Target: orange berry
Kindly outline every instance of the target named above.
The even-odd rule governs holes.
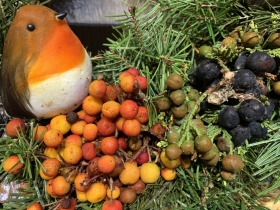
[[[90,95],[88,96],[83,100],[82,104],[83,110],[85,110],[86,113],[90,115],[96,115],[100,113],[102,109],[103,101],[99,98],[94,97]]]
[[[120,104],[118,102],[114,101],[108,101],[104,103],[102,107],[102,114],[106,117],[110,118],[114,118],[118,116],[119,114],[120,108]]]
[[[142,76],[137,76],[135,77],[138,84],[140,90],[144,92],[147,90],[148,85],[148,81],[146,77]]]
[[[149,118],[148,114],[148,110],[147,107],[143,106],[139,106],[138,112],[135,118],[137,120],[142,124],[144,124],[148,122]]]
[[[39,169],[39,174],[42,179],[46,180],[50,180],[54,178],[53,176],[48,176],[44,174],[43,169],[41,166]]]
[[[83,192],[87,191],[90,185],[89,186],[90,181],[89,183],[90,178],[88,174],[86,173],[78,173],[74,180],[74,183],[75,189],[81,192]]]
[[[136,162],[128,161],[124,163],[124,168],[120,174],[119,173],[119,178],[121,182],[125,185],[132,185],[137,182],[140,177],[140,169],[138,167]]]
[[[82,158],[82,148],[76,145],[70,145],[66,147],[65,147],[63,151],[63,158],[65,162],[69,164],[73,164],[73,165],[78,163]]]
[[[58,174],[61,164],[60,166],[60,161],[55,158],[48,158],[42,162],[42,170],[45,175],[50,177],[54,177]]]
[[[101,210],[123,210],[123,206],[121,202],[121,201],[114,199],[111,199],[107,200],[103,203],[102,208]]]
[[[176,175],[176,170],[168,168],[163,168],[163,170],[162,168],[160,172],[162,177],[162,178],[166,180],[167,181],[171,181],[175,179]]]
[[[138,112],[139,108],[139,107],[135,101],[128,99],[123,102],[122,103],[120,106],[120,112],[121,116],[127,119],[134,119],[136,116]]]
[[[122,127],[124,122],[126,119],[124,117],[121,117],[117,118],[117,119],[115,123],[115,125],[118,131],[122,131]]]
[[[128,136],[130,137],[134,137],[140,134],[141,130],[141,125],[139,121],[135,119],[131,119],[133,120],[125,120],[125,122],[123,124],[123,133]]]
[[[40,140],[44,141],[43,140],[43,138],[44,134],[47,130],[46,126],[39,125],[37,126],[33,129],[33,136],[35,141]]]
[[[101,140],[100,148],[103,153],[107,155],[114,155],[118,148],[118,142],[116,138],[112,136],[108,136],[110,137],[106,137]]]
[[[76,199],[77,197],[78,201],[83,202],[87,202],[88,201],[86,197],[86,192],[83,192],[76,189]]]
[[[71,132],[74,134],[78,135],[82,135],[84,130],[84,128],[87,123],[83,120],[80,120],[76,122],[71,125]]]
[[[88,125],[87,123],[84,127],[83,134],[83,138],[84,136],[85,140],[90,141],[92,141],[96,139],[98,133],[98,129],[96,124],[90,123]]]
[[[8,173],[11,174],[17,174],[21,172],[24,166],[24,163],[22,163],[17,155],[12,155],[10,156],[4,161],[3,166],[3,170]]]
[[[26,210],[43,210],[43,208],[40,203],[36,202],[28,206]]]
[[[119,197],[120,193],[120,188],[116,186],[114,186],[112,190],[109,188],[107,188],[107,196],[112,199],[115,199]]]
[[[98,117],[97,115],[91,115],[85,114],[84,119],[85,122],[88,123],[92,123],[96,121]]]
[[[77,112],[77,116],[78,115],[80,120],[84,120],[84,119],[87,114],[85,111],[86,110],[81,110]]]
[[[93,80],[89,86],[89,94],[94,97],[99,98],[101,98],[105,96],[107,90],[107,86],[105,81],[103,80]]]
[[[134,68],[135,67],[131,67],[125,71],[128,72],[132,75],[134,76],[138,76],[139,74],[139,73],[138,69]]]
[[[109,85],[107,86],[107,90],[105,95],[102,99],[104,103],[105,102],[112,100],[115,101],[117,99],[118,95],[122,94],[121,93],[121,91],[120,87],[114,84],[113,85]]]
[[[76,134],[71,134],[69,135],[65,138],[64,145],[66,147],[70,145],[76,145],[80,147],[82,146],[82,140],[81,136],[80,136]]]
[[[97,123],[97,127],[99,132],[102,136],[108,136],[112,135],[115,131],[115,124],[111,119],[104,117],[105,118],[101,118]]]
[[[132,75],[133,76],[130,72],[126,71],[122,72],[119,76],[119,78],[120,80],[127,76]]]
[[[103,173],[108,173],[112,172],[115,168],[116,164],[116,161],[114,157],[110,155],[104,155],[102,156],[98,159],[97,166],[99,170]]]
[[[83,143],[82,150],[82,155],[85,160],[91,160],[95,157],[97,152],[95,147],[93,143],[92,142],[88,142],[84,144]]]
[[[124,163],[122,159],[116,155],[113,155],[114,158],[116,162],[116,165],[113,171],[107,174],[111,177],[117,177],[124,168]]]
[[[134,87],[136,80],[134,76],[133,75],[129,75],[124,77],[120,80],[120,86],[122,90],[126,93],[133,93],[134,89]]]
[[[26,130],[26,126],[23,120],[19,119],[13,119],[9,121],[5,127],[5,131],[8,136],[13,137],[17,137],[18,133],[21,133],[25,131]]]
[[[86,191],[86,196],[87,200],[91,203],[98,203],[106,198],[106,194],[107,192],[106,188],[104,184],[100,182],[96,182],[96,183],[91,184],[90,188]]]
[[[51,130],[46,131],[43,137],[43,140],[46,146],[49,147],[55,148],[59,146],[60,146],[63,141],[64,138],[62,132],[59,130],[55,129],[51,129]]]
[[[52,185],[53,187],[53,183],[54,179],[50,179],[46,184],[46,191],[51,197],[55,198],[62,197],[58,195],[54,192]]]
[[[69,192],[71,186],[69,182],[68,183],[64,176],[58,176],[54,178],[52,182],[52,187],[53,191],[55,194],[60,196],[65,195]]]
[[[63,135],[69,132],[70,130],[71,125],[66,119],[66,115],[60,115],[53,117],[50,122],[50,125],[51,129],[55,129],[61,131],[61,132]]]

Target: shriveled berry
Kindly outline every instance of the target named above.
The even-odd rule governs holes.
[[[280,46],[280,33],[274,33],[272,34],[271,34],[267,42],[268,42],[268,43],[271,49],[272,47],[272,49],[279,48]]]
[[[220,137],[217,139],[217,143],[216,143],[219,150],[223,152],[229,152],[230,150],[230,143],[227,141],[228,140],[222,137]]]
[[[79,117],[77,113],[75,112],[71,112],[67,113],[66,117],[66,121],[71,124],[73,124],[79,120]]]
[[[247,48],[252,48],[256,46],[259,42],[260,40],[258,34],[254,32],[250,31],[245,33],[244,34],[241,38],[242,45]]]

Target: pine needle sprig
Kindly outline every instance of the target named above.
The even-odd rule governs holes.
[[[12,193],[10,194],[10,198],[3,204],[3,208],[8,210],[11,209],[16,209],[23,210],[27,208],[27,206],[34,202],[39,202],[43,204],[46,203],[46,199],[44,198],[48,197],[45,190],[43,190],[44,181],[40,178],[37,175],[37,177],[33,179],[29,179],[29,181],[24,180],[20,179],[17,180],[18,183],[26,183],[27,187],[23,188],[18,188],[18,192],[16,193]]]

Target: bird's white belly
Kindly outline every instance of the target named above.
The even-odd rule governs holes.
[[[60,114],[65,114],[76,109],[76,108],[80,106],[83,100],[88,94],[88,88],[91,82],[92,74],[92,67],[90,59],[87,55],[84,63],[77,67],[66,72],[56,75],[41,82],[33,85],[29,86],[30,96],[30,107],[32,111],[37,118],[50,118]]]

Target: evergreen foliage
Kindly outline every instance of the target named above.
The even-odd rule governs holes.
[[[223,0],[219,1],[211,0],[200,1],[186,0],[159,0],[141,1],[135,0],[133,6],[127,3],[128,9],[124,14],[111,16],[119,21],[120,25],[115,27],[115,37],[104,44],[108,49],[91,58],[94,64],[94,74],[102,73],[107,80],[112,81],[124,70],[132,66],[140,69],[142,74],[150,81],[147,93],[146,104],[149,109],[150,117],[149,126],[160,120],[168,126],[172,119],[155,113],[154,100],[165,93],[165,80],[173,72],[179,73],[187,81],[199,59],[198,48],[203,45],[210,45],[217,49],[216,58],[225,68],[228,60],[235,58],[239,51],[218,51],[221,40],[234,30],[243,33],[251,29],[261,33],[266,41],[271,33],[280,30],[279,6],[271,6],[267,9],[248,7],[244,1],[232,0]],[[219,173],[221,168],[220,163],[214,168],[207,167],[200,161],[195,162],[189,169],[176,168],[178,176],[175,181],[169,182],[161,180],[154,184],[148,185],[147,189],[137,199],[135,203],[126,206],[125,209],[187,209],[191,210],[206,209],[267,209],[259,204],[259,199],[280,187],[280,169],[279,165],[280,155],[278,151],[280,144],[278,109],[270,119],[263,123],[268,129],[268,139],[254,139],[250,144],[247,140],[244,146],[233,149],[235,153],[240,155],[246,166],[233,182],[227,182],[222,180]],[[23,180],[29,183],[29,188],[24,190],[19,194],[15,194],[21,198],[12,199],[2,205],[3,209],[25,209],[27,204],[38,201],[53,208],[57,205],[56,200],[49,197],[44,188],[45,182],[40,179],[38,175],[42,151],[38,149],[38,144],[32,141],[33,129],[36,129],[37,122],[30,122],[30,130],[27,135],[19,138],[16,146],[10,147],[14,142],[9,137],[0,138],[0,156],[2,160],[15,151],[20,154],[23,159],[28,160],[22,176],[8,176],[4,173],[0,174],[0,181],[6,181]],[[0,40],[0,62],[5,34],[17,8],[27,3],[38,3],[38,1],[16,1],[0,0],[0,25],[1,29]],[[213,139],[219,132],[226,138],[230,140],[230,135],[220,127],[212,124],[217,121],[217,111],[206,112],[201,118],[208,123],[208,134]],[[186,135],[193,127],[191,119],[197,117],[195,107],[181,122]],[[100,204],[95,205],[86,203],[79,203],[79,209],[101,209]],[[280,57],[279,50],[266,50],[275,57]],[[268,44],[265,40],[257,49],[262,49]],[[199,103],[206,97],[207,93],[202,93]],[[262,187],[268,183],[267,187]]]

